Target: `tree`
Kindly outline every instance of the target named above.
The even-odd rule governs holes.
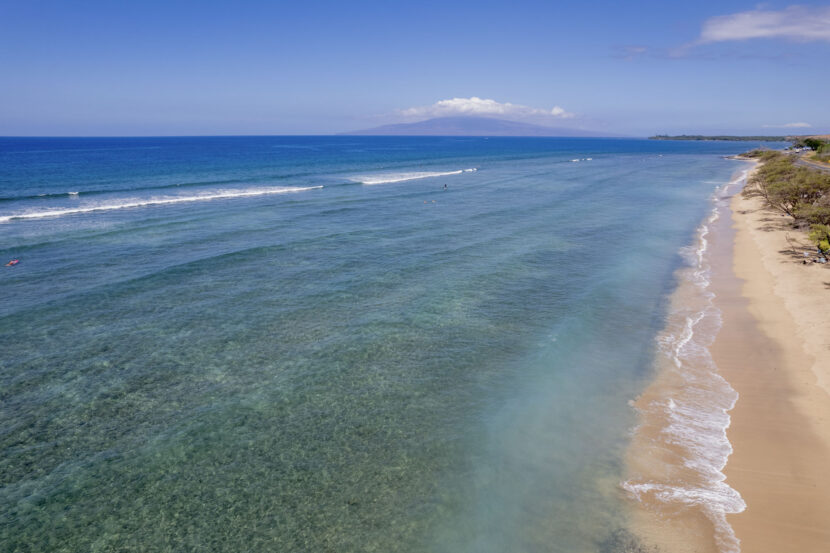
[[[793,164],[796,157],[775,151],[756,150],[746,155],[759,159],[761,164],[744,190],[744,194],[762,196],[768,205],[794,218],[796,222],[810,225],[810,238],[824,252],[830,251],[830,175]],[[814,139],[806,139],[825,147],[829,145]]]
[[[763,197],[768,205],[796,219],[813,224],[830,224],[827,218],[830,211],[830,176],[807,168],[794,165],[792,157],[776,152],[762,152],[758,157],[763,163],[750,181],[751,188]],[[751,193],[749,187],[746,193]]]

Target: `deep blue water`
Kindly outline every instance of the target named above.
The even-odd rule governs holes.
[[[750,144],[587,139],[311,137],[0,139],[0,257],[21,262],[0,272],[0,541],[8,551],[285,551],[577,552],[602,550],[611,533],[627,524],[620,485],[627,435],[636,418],[628,405],[651,376],[655,334],[662,326],[681,246],[691,242],[714,189],[742,167],[722,157],[749,149]]]

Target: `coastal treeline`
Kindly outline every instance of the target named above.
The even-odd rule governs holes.
[[[799,147],[808,148],[814,152],[810,159],[817,162],[830,162],[830,141],[822,140],[811,137],[801,140],[793,142],[793,147]]]
[[[797,157],[783,152],[766,150],[755,150],[744,155],[759,160],[761,165],[753,175],[744,191],[745,195],[760,195],[769,206],[793,218],[796,225],[810,229],[810,237],[822,251],[830,251],[830,174],[796,164]]]
[[[648,138],[651,140],[667,140],[690,141],[744,141],[767,142],[784,142],[791,141],[792,137],[784,136],[771,136],[767,135],[749,136],[723,135],[677,135],[673,136],[667,135],[656,135]]]
[[[820,154],[826,153],[830,153],[830,142],[824,141],[817,138],[811,137],[806,138],[795,140],[793,145],[797,147],[800,146],[812,149],[813,150]]]

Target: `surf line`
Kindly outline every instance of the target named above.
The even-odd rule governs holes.
[[[721,327],[721,312],[714,302],[715,295],[710,286],[711,270],[708,234],[718,218],[730,186],[744,183],[748,175],[746,170],[740,176],[717,188],[711,196],[712,210],[697,230],[695,245],[681,250],[688,264],[681,274],[678,292],[688,298],[671,314],[666,327],[658,338],[658,354],[668,361],[661,370],[666,372],[670,386],[658,388],[653,400],[639,406],[641,421],[639,428],[646,424],[659,428],[659,433],[645,446],[647,450],[637,450],[637,456],[660,457],[663,451],[678,451],[682,457],[681,463],[665,462],[659,470],[651,469],[631,477],[620,485],[631,498],[644,505],[665,505],[670,508],[693,509],[701,511],[713,525],[717,547],[724,553],[739,553],[740,543],[726,516],[746,510],[746,504],[739,492],[727,484],[723,471],[732,452],[727,433],[731,420],[729,413],[738,399],[738,393],[720,374],[709,349]]]
[[[469,168],[465,169],[442,172],[407,172],[357,176],[348,178],[350,181],[366,185],[373,185],[394,183],[428,178],[457,175],[477,172],[478,168]]]
[[[0,216],[0,224],[16,220],[46,218],[85,213],[163,205],[192,202],[270,195],[294,193],[318,189],[323,189],[322,185],[308,187],[285,187],[247,190],[218,192],[211,194],[150,199],[141,201],[93,205],[68,209],[59,209],[39,211]]]

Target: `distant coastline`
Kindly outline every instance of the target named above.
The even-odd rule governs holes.
[[[756,142],[760,141],[765,142],[786,142],[791,141],[798,137],[792,136],[748,136],[726,135],[714,135],[710,136],[704,135],[678,135],[674,136],[664,135],[657,135],[649,137],[650,140],[665,140],[688,141],[747,141]]]

